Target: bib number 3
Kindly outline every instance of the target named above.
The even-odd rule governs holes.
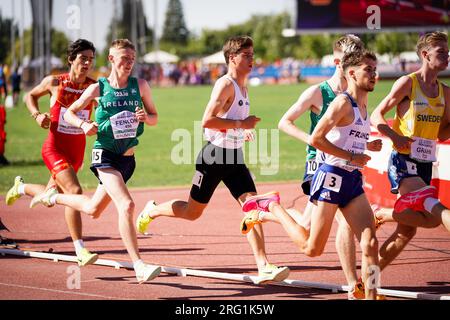
[[[324,183],[323,187],[330,190],[335,192],[339,192],[341,188],[342,184],[342,177],[338,175],[328,172],[327,172]]]

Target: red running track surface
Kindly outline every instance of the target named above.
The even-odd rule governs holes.
[[[346,293],[334,294],[326,290],[257,285],[242,282],[189,276],[185,277],[162,273],[159,277],[146,284],[137,284],[133,271],[102,266],[89,266],[81,269],[81,289],[67,289],[68,267],[74,263],[8,256],[0,256],[0,300],[29,299],[161,299],[165,300],[188,299],[192,300],[207,299],[232,300],[346,299]],[[193,222],[179,219],[160,218],[151,223],[148,236],[138,235],[139,246],[143,258],[147,263],[220,272],[256,275],[256,268],[251,250],[244,236],[240,234],[239,225],[242,215],[238,206],[225,187],[221,186],[217,190],[209,206],[201,218]],[[450,236],[442,226],[433,230],[419,229],[416,236],[401,255],[382,273],[381,284],[382,288],[450,295]],[[21,248],[33,251],[48,251],[51,247],[54,253],[73,255],[73,246],[64,221],[63,207],[28,209],[29,198],[22,197],[11,208],[4,205],[4,198],[0,198],[0,217],[11,232],[1,231],[4,237],[15,239]],[[291,271],[289,279],[345,285],[345,279],[340,266],[334,243],[336,227],[334,224],[324,255],[315,259],[301,255],[279,224],[265,223],[264,227],[267,253],[271,263],[290,267]],[[84,238],[87,248],[100,254],[100,258],[129,261],[117,229],[117,213],[111,204],[97,221],[83,214]],[[154,199],[159,203],[175,198],[186,199],[190,190],[186,188],[131,190],[139,213],[148,199]],[[293,183],[279,184],[264,184],[259,186],[260,193],[276,190],[280,191],[283,206],[288,207],[293,205],[300,210],[304,208],[307,198],[300,195],[298,184]],[[377,233],[380,244],[393,232],[395,224],[386,224]],[[358,262],[361,253],[358,249]]]

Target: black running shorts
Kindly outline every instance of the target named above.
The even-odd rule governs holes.
[[[108,168],[112,168],[120,172],[125,183],[130,179],[134,172],[136,165],[135,159],[134,155],[126,156],[119,154],[114,153],[110,151],[103,149],[92,149],[92,162],[90,168],[91,170],[99,180],[100,184],[102,184],[99,177],[97,169]]]
[[[256,188],[252,177],[249,170],[243,160],[243,156],[242,149],[226,149],[218,147],[208,142],[203,148],[199,154],[196,161],[196,171],[193,178],[190,194],[191,198],[198,202],[205,204],[209,202],[216,188],[221,181],[225,184],[235,199],[237,199],[245,193],[256,192]]]

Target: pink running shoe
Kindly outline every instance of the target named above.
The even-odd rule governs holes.
[[[423,212],[427,210],[424,209],[424,203],[425,199],[430,197],[434,198],[438,198],[437,191],[434,186],[427,186],[420,189],[406,194],[401,196],[396,202],[394,206],[394,212],[397,213],[401,212],[407,209],[411,209],[415,211]]]
[[[248,198],[244,203],[242,207],[243,212],[248,212],[254,210],[269,212],[269,204],[272,202],[280,203],[280,197],[278,192],[277,191],[273,191],[268,193],[260,195],[256,195]]]

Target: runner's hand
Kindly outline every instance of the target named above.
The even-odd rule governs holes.
[[[39,114],[36,118],[36,120],[38,124],[41,128],[48,129],[50,125],[51,121],[50,119],[50,115],[47,113],[42,113],[44,114]]]
[[[90,120],[88,121],[84,121],[81,126],[81,128],[85,134],[85,135],[90,136],[97,134],[98,129],[98,125],[97,123]]]
[[[136,111],[135,113],[136,117],[139,122],[145,122],[147,118],[147,114],[145,112],[143,108],[140,108],[136,107],[135,111]]]
[[[255,128],[256,125],[261,119],[257,117],[252,115],[241,121],[241,128],[246,129],[251,129]]]
[[[396,136],[392,138],[392,140],[394,147],[398,150],[410,150],[411,145],[415,140],[408,137],[402,136],[397,134]]]
[[[377,139],[369,142],[367,142],[367,148],[369,151],[373,151],[377,152],[381,150],[382,148],[382,141],[381,139]]]
[[[352,159],[350,162],[350,164],[358,166],[362,168],[363,167],[364,167],[371,158],[371,157],[365,154],[353,154]]]

